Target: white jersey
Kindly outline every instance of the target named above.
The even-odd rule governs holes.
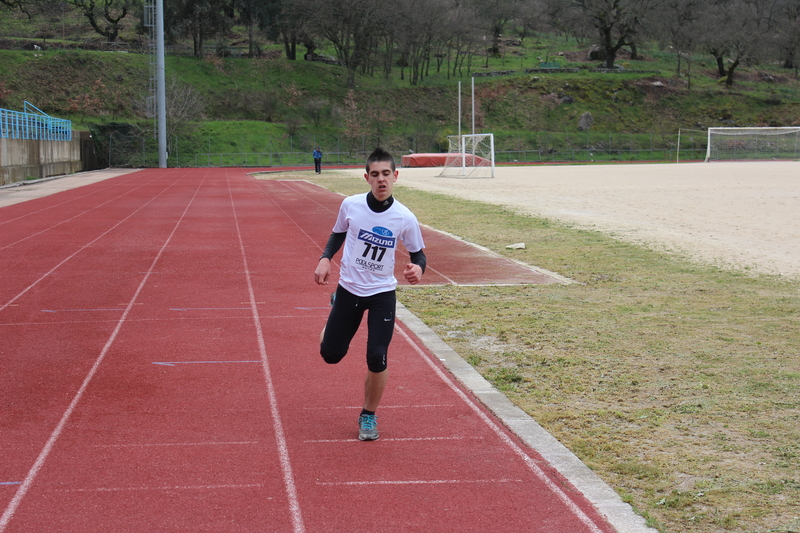
[[[395,199],[389,209],[381,213],[373,212],[367,204],[367,192],[347,197],[341,204],[333,232],[338,233],[347,232],[342,256],[339,282],[346,290],[358,296],[365,297],[396,289],[397,281],[394,276],[395,254],[399,240],[403,243],[409,252],[417,252],[425,248],[419,224],[414,214],[405,206]]]

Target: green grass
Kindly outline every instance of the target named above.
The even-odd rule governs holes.
[[[696,263],[552,221],[522,216],[503,208],[405,188],[398,184],[395,194],[416,213],[421,222],[490,248],[501,255],[561,273],[579,284],[502,287],[417,287],[400,289],[400,300],[488,379],[584,461],[663,533],[724,531],[743,532],[790,531],[797,527],[796,503],[800,497],[800,362],[796,354],[800,341],[800,283],[776,277],[748,275]],[[347,195],[364,189],[359,179],[315,179],[318,183]],[[526,250],[506,250],[507,242],[528,242]],[[435,250],[429,250],[430,265],[435,264]]]

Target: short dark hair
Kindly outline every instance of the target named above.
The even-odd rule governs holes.
[[[394,159],[392,155],[380,147],[377,147],[368,157],[366,163],[366,172],[369,173],[371,164],[378,162],[389,162],[391,165],[392,172],[396,171],[396,167]]]

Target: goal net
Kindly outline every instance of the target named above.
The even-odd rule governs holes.
[[[749,128],[721,127],[708,129],[708,141],[705,161],[766,160],[800,160],[800,127],[755,127]]]
[[[439,176],[444,177],[475,178],[495,178],[495,155],[493,134],[487,133],[485,134],[473,134],[448,136],[449,148],[444,167]]]

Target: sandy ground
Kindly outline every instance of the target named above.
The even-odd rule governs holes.
[[[641,164],[578,166],[574,165],[552,166],[498,167],[495,179],[464,179],[435,177],[438,169],[400,169],[398,184],[506,206],[527,214],[564,222],[574,226],[598,230],[618,238],[681,254],[696,260],[729,268],[744,268],[756,273],[776,274],[800,279],[800,162],[738,162],[731,163]]]

